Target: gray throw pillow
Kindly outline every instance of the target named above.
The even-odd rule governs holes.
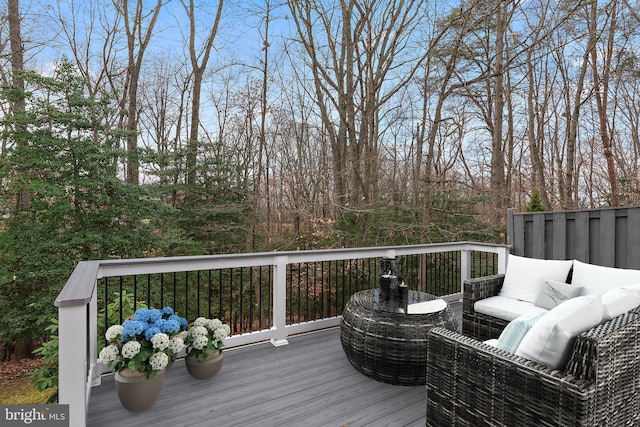
[[[541,286],[534,304],[536,306],[550,310],[561,303],[577,296],[581,293],[583,287],[579,286],[573,286],[569,284],[549,279],[546,279]]]

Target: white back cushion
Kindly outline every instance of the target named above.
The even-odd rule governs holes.
[[[597,325],[602,321],[603,313],[603,308],[600,295],[589,295],[570,299],[562,303],[551,310],[539,320],[535,324],[525,336],[515,354],[548,366],[553,369],[562,369],[567,362],[575,337]]]
[[[599,293],[603,293],[611,289],[640,283],[640,270],[627,269],[607,267],[584,263],[574,259],[572,281],[572,285],[583,287],[582,295],[586,295]]]
[[[550,279],[561,282],[565,282],[572,265],[574,261],[545,260],[509,255],[507,259],[507,265],[504,282],[499,295],[504,297],[511,298],[534,303],[541,287],[545,279]]]

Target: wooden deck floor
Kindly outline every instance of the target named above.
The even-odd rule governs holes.
[[[341,347],[338,327],[322,331],[289,338],[289,345],[275,348],[269,343],[225,350],[225,360],[221,371],[210,380],[191,379],[181,359],[167,372],[162,393],[152,408],[142,413],[130,413],[121,406],[116,395],[112,375],[104,376],[101,386],[93,388],[88,415],[88,426],[246,426],[300,426],[304,427],[327,426],[335,427],[380,426],[424,426],[426,413],[425,386],[410,387],[390,385],[373,380],[356,371],[348,362]],[[461,302],[451,304],[461,326]]]

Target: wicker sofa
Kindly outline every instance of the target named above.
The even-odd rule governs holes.
[[[569,361],[563,370],[553,370],[540,364],[498,349],[471,337],[442,328],[433,328],[427,336],[427,426],[631,426],[640,424],[640,315],[637,308],[597,326],[579,335],[574,341]],[[467,327],[495,330],[498,326],[479,318],[476,323],[469,323]],[[490,288],[490,280],[484,284]],[[499,282],[499,276],[492,281]]]
[[[554,287],[553,292],[570,292],[574,294],[565,298],[572,298],[578,295],[604,294],[608,291],[640,284],[640,270],[607,267],[581,262],[577,260],[542,260],[509,255],[506,274],[482,277],[465,281],[463,288],[463,319],[462,330],[464,334],[482,340],[498,338],[509,322],[520,315],[543,311],[552,307],[539,303],[540,293],[549,295],[549,286]]]

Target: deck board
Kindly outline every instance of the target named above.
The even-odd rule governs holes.
[[[103,376],[102,385],[92,389],[87,426],[111,426],[115,424],[122,426],[261,426],[349,427],[368,426],[424,426],[426,413],[425,386],[397,386],[376,381],[361,374],[351,366],[345,356],[340,343],[339,328],[332,328],[323,331],[291,337],[287,346],[275,347],[267,343],[225,350],[225,360],[221,371],[211,380],[195,380],[189,376],[181,359],[167,372],[162,393],[152,408],[142,413],[131,413],[124,409],[118,401],[112,375]],[[461,325],[461,302],[451,304]]]

